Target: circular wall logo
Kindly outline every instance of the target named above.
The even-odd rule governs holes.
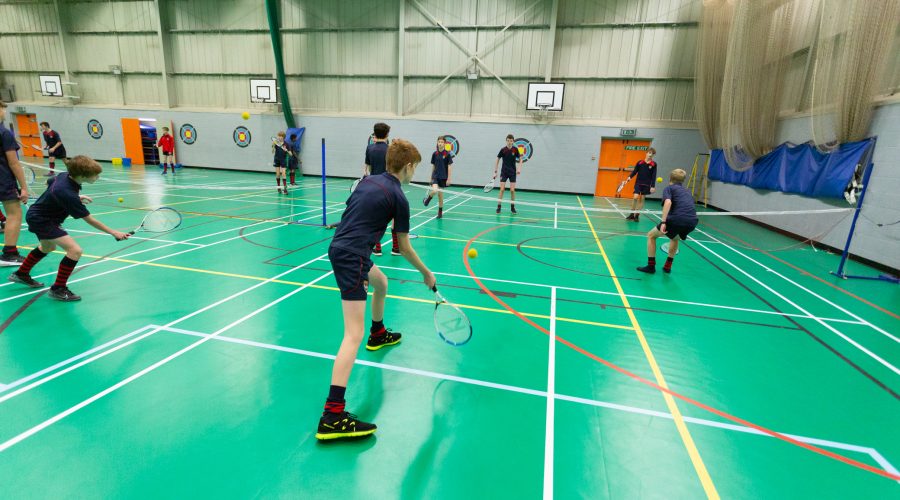
[[[533,151],[532,145],[528,139],[522,138],[518,138],[514,140],[514,146],[518,149],[523,163],[528,161],[532,157]]]
[[[243,126],[239,126],[234,129],[233,135],[233,139],[236,145],[240,147],[244,148],[250,145],[251,141],[251,135],[250,130]]]
[[[96,140],[101,138],[103,135],[103,128],[100,122],[95,119],[90,119],[87,124],[87,130],[90,136],[91,137]]]
[[[195,143],[197,137],[197,133],[195,127],[190,124],[183,124],[180,129],[180,138],[184,144],[191,145]]]

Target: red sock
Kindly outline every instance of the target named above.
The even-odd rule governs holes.
[[[656,263],[656,258],[654,257],[648,257],[648,266],[653,267],[655,267]]]
[[[392,237],[392,244],[394,248],[399,250],[399,246],[398,239],[396,232],[392,229],[391,231]]]
[[[0,213],[0,222],[5,222],[7,220],[5,216],[1,211]]]
[[[49,165],[50,171],[53,172],[55,167],[55,162],[52,156],[49,162],[49,163]]]
[[[276,182],[279,187],[281,184],[281,179],[280,177],[276,177]]]
[[[671,269],[674,259],[673,257],[668,257],[664,265],[664,270],[668,271],[671,270]]]
[[[24,262],[19,268],[17,272],[22,275],[29,275],[31,270],[38,262],[44,258],[47,254],[43,252],[38,248],[35,248],[28,254]]]
[[[61,260],[57,276],[52,288],[56,289],[61,288],[65,288],[67,285],[67,281],[72,273],[78,261],[70,259],[66,256]]]
[[[290,174],[290,180],[291,184],[295,184],[295,171],[291,171]]]
[[[2,253],[5,254],[16,254],[18,253],[17,246],[15,245],[7,245],[3,247]]]

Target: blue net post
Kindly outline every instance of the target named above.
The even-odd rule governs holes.
[[[849,256],[849,252],[858,219],[862,209],[864,200],[869,184],[870,177],[874,166],[871,160],[874,153],[876,138],[873,138],[870,146],[863,159],[864,171],[862,182],[863,185],[852,220],[849,232],[837,271],[831,273],[843,279],[850,277],[844,274],[844,266]]]
[[[322,200],[322,225],[327,227],[326,192],[326,152],[325,139],[322,137],[321,146],[321,178]]]

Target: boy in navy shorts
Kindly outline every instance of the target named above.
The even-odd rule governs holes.
[[[93,217],[84,205],[93,201],[90,197],[79,194],[83,183],[93,184],[99,177],[102,167],[94,160],[85,156],[77,156],[66,163],[68,171],[60,174],[48,181],[48,188],[29,209],[26,216],[29,231],[35,234],[39,240],[39,246],[30,252],[17,271],[9,276],[8,281],[24,284],[33,288],[43,288],[43,284],[36,281],[30,276],[30,271],[36,264],[59,246],[65,250],[66,254],[60,262],[57,277],[48,294],[53,299],[68,302],[82,300],[79,296],[67,288],[67,281],[82,254],[82,247],[60,226],[69,215],[76,219],[82,219],[95,228],[111,235],[118,241],[127,239],[130,235],[112,229]]]
[[[646,194],[651,194],[655,192],[655,186],[657,175],[657,165],[653,158],[656,152],[654,148],[649,148],[644,160],[640,160],[636,163],[632,172],[626,180],[625,183],[633,177],[638,176],[635,184],[631,212],[625,220],[639,221],[639,211],[643,209]]]
[[[432,189],[428,194],[423,201],[424,205],[428,206],[434,195],[435,191],[437,191],[439,201],[437,219],[442,218],[443,206],[443,191],[438,190],[440,188],[446,188],[450,183],[453,160],[451,154],[446,149],[446,142],[444,136],[439,136],[437,140],[437,147],[431,158],[432,170],[431,181]]]
[[[648,264],[643,267],[637,267],[639,271],[651,274],[655,273],[656,256],[656,244],[657,238],[664,235],[670,239],[667,259],[662,271],[666,273],[671,273],[672,264],[679,245],[678,237],[685,241],[689,233],[695,229],[698,223],[694,200],[690,193],[682,184],[686,176],[686,171],[677,168],[670,173],[670,183],[664,190],[662,195],[663,203],[663,209],[660,223],[648,233]]]
[[[50,171],[46,174],[50,176],[54,175],[55,164],[55,160],[59,159],[64,161],[67,157],[67,153],[60,136],[56,131],[52,130],[48,122],[41,122],[40,125],[45,142],[49,157],[49,165]]]
[[[380,122],[373,126],[372,143],[367,146],[365,157],[363,177],[370,175],[379,175],[386,172],[386,157],[389,145],[388,137],[390,130],[390,126],[384,123]],[[391,234],[392,236],[392,246],[391,255],[397,256],[401,255],[397,238],[396,233],[392,228]],[[373,254],[377,256],[382,256],[382,250],[381,239],[379,236],[374,247]]]
[[[344,327],[343,340],[334,362],[330,389],[315,437],[321,441],[372,435],[376,430],[376,425],[362,421],[345,410],[345,393],[348,380],[363,336],[367,293],[370,283],[373,289],[372,322],[366,348],[372,351],[400,343],[401,334],[384,328],[384,309],[388,283],[385,274],[369,259],[374,244],[383,234],[392,219],[402,254],[411,265],[421,272],[426,286],[430,289],[435,285],[435,277],[418,257],[409,240],[410,220],[409,205],[401,187],[410,181],[421,158],[414,145],[398,138],[389,147],[386,158],[387,172],[362,179],[347,201],[347,207],[331,243],[328,254],[341,295]]]
[[[504,190],[506,181],[510,182],[511,212],[515,215],[517,212],[515,206],[515,191],[517,174],[521,174],[522,161],[520,152],[514,145],[514,136],[510,133],[506,138],[506,146],[500,150],[495,161],[494,178],[497,177],[498,166],[502,158],[502,168],[500,172],[500,189],[496,213],[500,213]],[[515,163],[518,159],[518,164]]]
[[[278,193],[288,194],[287,179],[286,180],[285,170],[287,166],[288,148],[285,142],[286,133],[282,131],[277,133],[277,138],[272,147],[274,155],[273,161],[273,165],[275,169],[276,177],[276,181],[278,188]],[[281,185],[284,180],[284,184],[283,191]]]
[[[296,186],[296,174],[300,167],[300,162],[299,158],[300,150],[300,145],[297,139],[297,135],[293,133],[290,137],[290,141],[287,143],[289,156],[288,161],[288,167],[290,179],[290,186]]]
[[[0,201],[7,216],[4,232],[4,244],[0,258],[0,266],[19,266],[25,259],[18,253],[17,244],[23,216],[22,204],[28,203],[28,192],[24,172],[19,162],[17,154],[19,147],[12,132],[3,126],[6,116],[6,104],[0,100]]]

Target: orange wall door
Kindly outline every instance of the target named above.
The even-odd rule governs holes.
[[[121,118],[125,154],[124,157],[131,158],[133,165],[144,165],[144,161],[143,146],[141,136],[140,121],[136,118]]]
[[[612,139],[602,138],[595,188],[594,196],[612,197],[616,196],[616,189],[621,181],[626,179],[635,163],[645,157],[646,151],[650,146],[651,141],[646,139]],[[634,179],[631,179],[623,189],[622,193],[630,194],[633,187]]]
[[[16,114],[16,123],[18,128],[19,140],[23,146],[21,152],[23,156],[43,158],[43,151],[40,137],[41,135],[35,114]]]

